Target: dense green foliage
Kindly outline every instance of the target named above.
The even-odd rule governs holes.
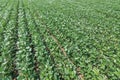
[[[120,80],[120,4],[120,0],[0,0],[0,80]]]

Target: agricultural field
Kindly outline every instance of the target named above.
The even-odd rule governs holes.
[[[0,0],[0,80],[120,80],[120,0]]]

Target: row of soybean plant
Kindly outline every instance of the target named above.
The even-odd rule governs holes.
[[[2,55],[1,59],[1,63],[2,61],[1,66],[1,71],[2,73],[1,78],[4,79],[2,80],[7,79],[11,77],[14,78],[14,76],[18,75],[16,74],[18,73],[14,71],[18,71],[16,69],[16,63],[17,65],[16,60],[16,51],[15,46],[16,48],[16,43],[15,41],[17,33],[15,33],[16,31],[16,22],[17,24],[16,20],[17,12],[16,13],[17,7],[17,5],[13,5],[14,0],[11,0],[8,5],[7,7],[9,7],[5,10],[5,14],[3,15],[3,19],[1,21],[2,26],[1,29],[2,30],[1,35],[1,41],[2,39],[1,44],[1,57]],[[13,75],[14,74],[16,75]]]

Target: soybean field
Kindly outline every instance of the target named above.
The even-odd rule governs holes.
[[[120,80],[120,0],[0,0],[0,80]]]

